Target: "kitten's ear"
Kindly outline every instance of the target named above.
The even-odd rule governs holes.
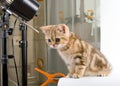
[[[59,24],[58,27],[61,33],[62,32],[64,33],[69,32],[69,29],[67,25],[63,24]]]
[[[40,29],[45,35],[47,31],[51,29],[49,28],[52,26],[48,25],[50,26],[41,26]]]

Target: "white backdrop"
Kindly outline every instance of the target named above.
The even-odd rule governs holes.
[[[111,63],[113,67],[113,70],[112,75],[114,76],[118,76],[119,78],[120,74],[120,0],[101,0],[101,48],[102,52],[106,55],[108,59]]]

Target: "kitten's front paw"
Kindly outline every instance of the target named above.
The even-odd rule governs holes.
[[[84,76],[74,73],[76,74],[73,74],[73,78],[80,78]]]
[[[78,74],[73,74],[73,78],[79,78]]]
[[[84,76],[76,73],[73,74],[69,74],[65,77],[68,78],[80,78]]]
[[[76,74],[73,74],[73,78],[80,78],[84,76],[79,74],[74,73]]]
[[[68,78],[72,78],[73,75],[71,74],[69,74],[65,77]]]

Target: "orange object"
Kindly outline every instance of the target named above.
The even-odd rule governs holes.
[[[35,68],[35,70],[41,73],[47,77],[47,80],[40,86],[46,86],[50,83],[57,83],[58,81],[59,80],[54,78],[59,77],[65,77],[65,75],[61,73],[50,74],[41,70],[37,68]]]

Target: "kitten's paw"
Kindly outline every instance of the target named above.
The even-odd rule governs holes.
[[[73,74],[73,78],[79,78],[78,74]]]
[[[76,73],[73,74],[69,74],[65,77],[68,78],[80,78],[84,76]]]
[[[65,77],[68,78],[72,78],[72,74],[69,74]]]
[[[73,78],[79,78],[83,77],[83,75],[77,74],[73,74]]]
[[[99,74],[96,76],[101,77],[105,77],[109,75],[107,74]]]

